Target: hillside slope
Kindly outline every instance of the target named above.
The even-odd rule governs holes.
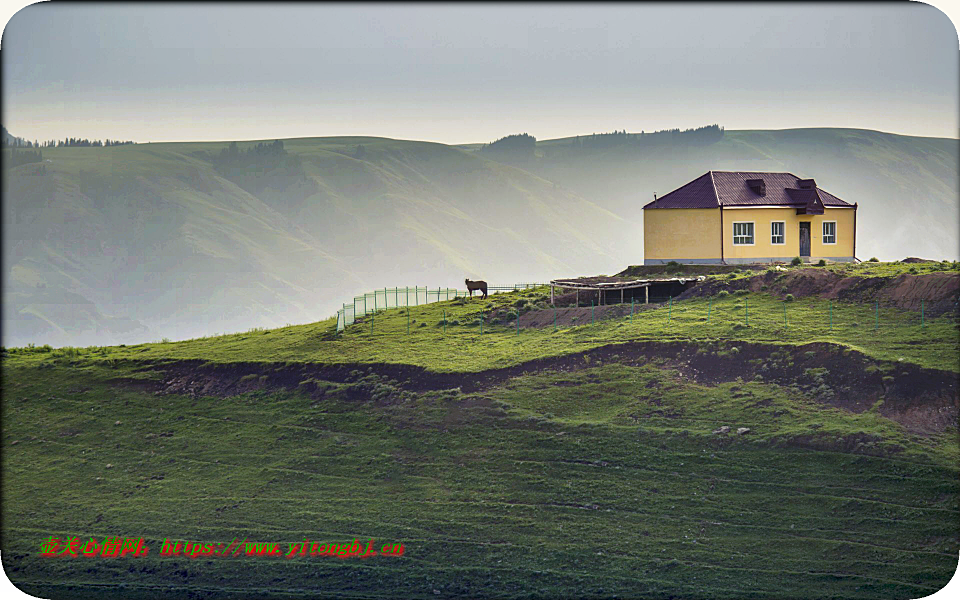
[[[615,264],[635,226],[535,176],[443,145],[369,138],[288,140],[286,152],[299,160],[295,170],[256,163],[231,171],[218,158],[227,144],[194,143],[44,149],[44,165],[28,164],[5,171],[4,215],[4,344],[99,344],[206,335],[216,332],[315,320],[339,308],[339,302],[378,285],[455,285],[465,276],[512,282],[551,272],[578,272]],[[239,144],[241,152],[255,144]]]
[[[512,315],[550,314],[545,288],[416,306],[406,309],[385,309],[336,334],[333,321],[182,342],[88,349],[25,348],[4,350],[2,566],[18,587],[43,597],[227,598],[354,597],[469,598],[531,597],[920,598],[941,589],[955,573],[960,542],[958,523],[958,325],[956,311],[922,320],[915,310],[839,300],[810,296],[790,301],[744,288],[758,275],[724,275],[700,284],[728,286],[711,297],[694,297],[577,325],[515,327]],[[40,543],[49,538],[144,537],[149,555],[108,559],[40,556]],[[163,541],[230,545],[232,540],[279,543],[281,556],[230,555],[162,555]],[[404,544],[404,555],[341,559],[292,553],[297,544],[368,544]],[[862,265],[850,277],[885,279],[890,288],[909,266],[922,281],[959,277],[954,266]],[[791,287],[817,268],[797,268],[783,277]]]
[[[532,158],[433,143],[371,138],[310,138],[286,140],[278,153],[274,143],[239,142],[233,155],[228,143],[166,143],[97,148],[44,148],[43,161],[5,169],[3,202],[4,238],[4,344],[81,345],[174,339],[316,320],[333,312],[354,295],[386,286],[457,286],[464,276],[501,284],[616,271],[619,265],[640,263],[643,245],[641,207],[655,191],[663,193],[710,169],[786,170],[811,177],[844,199],[859,203],[858,256],[957,258],[958,222],[957,141],[915,138],[859,130],[813,129],[778,131],[729,131],[720,136],[691,138],[671,133],[644,136],[642,144],[576,143],[575,139],[538,141]]]

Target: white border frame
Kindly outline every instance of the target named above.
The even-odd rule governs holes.
[[[775,221],[770,221],[771,228],[770,233],[770,245],[786,245],[786,220],[777,220]],[[778,243],[773,241],[773,227],[772,227],[774,223],[779,223],[783,224],[783,233],[781,237],[783,238],[783,242]]]
[[[755,221],[731,221],[732,231],[732,240],[733,238],[732,245],[735,246],[755,246],[757,234],[756,229],[756,225]],[[735,238],[739,237],[735,234],[735,224],[743,224],[745,223],[749,223],[753,226],[752,229],[752,235],[753,243],[737,243]]]
[[[821,244],[826,245],[836,245],[838,238],[837,221],[835,220],[831,221],[825,220],[821,222]],[[827,242],[823,241],[826,236],[824,230],[824,225],[827,223],[833,223],[834,235],[833,233],[834,242]]]

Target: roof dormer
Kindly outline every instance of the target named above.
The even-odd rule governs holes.
[[[748,187],[757,195],[762,197],[766,195],[766,185],[764,179],[747,179],[745,182]]]

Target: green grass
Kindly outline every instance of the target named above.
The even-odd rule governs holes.
[[[307,325],[241,333],[177,342],[146,344],[80,351],[93,360],[123,360],[198,359],[222,362],[248,362],[397,363],[417,365],[438,372],[470,372],[514,365],[539,357],[563,355],[613,343],[646,340],[720,340],[796,344],[819,341],[840,344],[880,360],[909,362],[925,367],[960,372],[957,322],[949,316],[926,318],[922,328],[920,313],[880,307],[878,328],[873,304],[833,303],[833,323],[830,327],[830,301],[808,297],[786,303],[765,294],[730,295],[673,302],[673,306],[638,306],[631,322],[630,316],[604,320],[565,328],[521,329],[518,336],[510,318],[498,325],[484,324],[482,335],[477,321],[482,313],[513,305],[518,299],[541,300],[545,297],[544,289],[493,295],[490,300],[445,301],[409,308],[410,330],[405,308],[383,310],[371,318],[350,326],[339,336],[334,336],[334,319]],[[12,350],[17,360],[52,360],[47,352]],[[448,325],[445,334],[441,325],[444,310],[449,321],[458,321],[460,325]]]
[[[681,360],[621,361],[616,347],[600,358],[503,379],[480,379],[478,388],[416,392],[380,373],[379,363],[419,365],[432,371],[470,373],[632,341],[680,341],[705,353],[737,354],[751,342],[780,345],[758,365],[790,372],[793,346],[821,340],[865,353],[895,382],[906,363],[959,373],[957,322],[948,316],[921,322],[917,312],[883,308],[875,331],[873,306],[835,302],[831,332],[828,302],[808,297],[785,303],[766,294],[731,294],[639,308],[634,315],[561,329],[515,329],[510,316],[498,325],[474,324],[479,314],[542,311],[549,292],[543,288],[411,307],[409,335],[406,309],[388,309],[334,334],[334,321],[183,341],[120,347],[13,348],[3,350],[3,555],[6,574],[23,589],[44,597],[344,597],[380,596],[501,598],[508,597],[914,598],[930,594],[946,584],[957,568],[959,450],[955,426],[933,436],[914,433],[881,415],[881,401],[857,414],[820,400],[813,387],[830,369],[795,369],[795,384],[728,379],[714,385],[693,381]],[[308,374],[298,387],[261,389],[228,397],[153,394],[169,363],[189,359],[212,364],[251,363],[229,376],[244,386],[269,386],[271,369],[282,363],[358,364],[343,382],[324,381]],[[213,559],[158,556],[162,539],[226,543],[236,537],[265,542],[344,542],[359,538],[406,545],[404,557],[340,560],[327,557]],[[151,554],[143,558],[66,560],[39,557],[39,543],[48,536],[146,537]],[[461,324],[442,328],[442,313]]]
[[[820,267],[805,264],[801,267],[783,266],[787,269],[817,269],[831,272],[844,277],[878,277],[891,278],[903,275],[922,275],[940,272],[960,272],[960,262],[943,260],[939,262],[915,263],[889,262],[833,263]],[[714,276],[718,279],[733,280],[745,279],[764,274],[764,270],[741,269],[730,273]]]
[[[874,414],[852,416],[806,402],[787,391],[758,384],[712,388],[695,385],[654,366],[601,365],[577,373],[547,372],[467,395],[449,391],[411,394],[372,374],[347,384],[329,384],[321,400],[290,392],[258,392],[231,398],[155,396],[113,382],[130,371],[82,363],[50,370],[24,364],[5,369],[3,480],[4,567],[21,588],[46,596],[168,597],[305,596],[353,597],[402,591],[408,597],[620,596],[766,598],[773,597],[907,598],[928,595],[946,583],[956,568],[957,468],[932,442],[914,441]],[[162,538],[227,542],[238,536],[260,541],[402,540],[407,551],[401,559],[194,559],[158,556]],[[39,558],[39,542],[49,536],[145,536],[152,550],[147,558],[65,560]],[[792,446],[792,437],[814,431],[828,438],[868,433],[879,437],[876,448],[898,443],[908,450],[891,457]],[[714,436],[709,430],[723,424],[752,427],[749,435]]]

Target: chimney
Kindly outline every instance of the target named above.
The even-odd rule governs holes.
[[[815,189],[816,187],[815,180],[811,178],[812,179],[799,179],[797,184],[800,189]]]
[[[654,192],[654,200],[655,208],[658,208],[658,201],[656,192]]]
[[[765,181],[762,179],[749,179],[745,182],[751,190],[756,194],[762,197],[765,196]]]

